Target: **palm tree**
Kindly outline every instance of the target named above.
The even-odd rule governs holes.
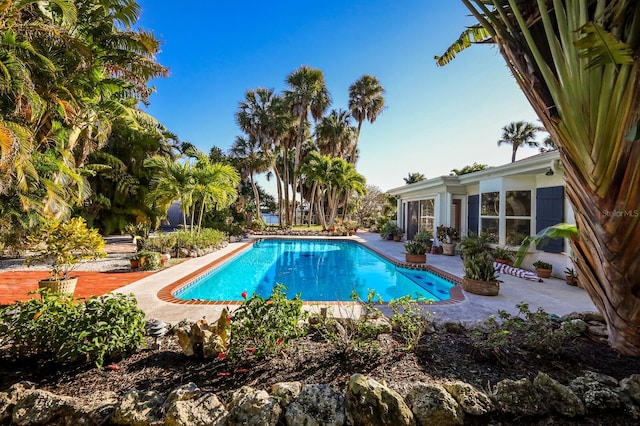
[[[305,136],[309,114],[317,123],[321,118],[331,102],[328,90],[326,86],[323,71],[304,65],[287,76],[286,83],[289,88],[285,93],[285,99],[290,107],[291,115],[297,122],[297,136],[295,140],[294,153],[293,175],[291,181],[291,186],[293,191],[292,200],[287,206],[287,224],[291,225],[293,221],[296,202],[296,192],[298,188],[298,181],[297,174],[299,170],[302,158],[301,154],[302,146]]]
[[[516,122],[513,122],[507,125],[502,128],[502,138],[497,142],[498,146],[505,144],[512,145],[512,155],[511,162],[515,162],[516,154],[519,147],[524,146],[535,148],[539,146],[538,142],[535,139],[536,134],[539,129],[531,123],[523,121]]]
[[[249,179],[252,189],[256,206],[256,213],[258,222],[262,220],[260,208],[260,194],[255,179],[255,174],[263,173],[267,171],[271,165],[271,161],[261,150],[259,145],[256,139],[251,137],[247,138],[238,135],[230,149],[230,157],[237,160],[241,169],[245,171]]]
[[[344,157],[350,153],[354,144],[356,143],[356,128],[351,125],[351,117],[349,112],[341,109],[333,110],[319,122],[315,129],[316,142],[320,152],[335,157]]]
[[[640,168],[640,3],[635,0],[607,1],[586,0],[545,2],[533,2],[462,0],[478,20],[480,25],[472,27],[437,60],[441,66],[449,61],[472,40],[496,43],[514,77],[558,148],[565,173],[567,194],[572,205],[580,238],[570,240],[581,283],[607,321],[609,342],[613,348],[625,354],[640,355],[640,298],[638,294],[638,278],[640,274],[640,215],[638,211],[638,179]]]
[[[426,179],[424,175],[422,173],[414,172],[413,173],[409,173],[407,177],[403,178],[406,184],[411,184],[423,181]]]
[[[369,75],[364,75],[349,87],[349,108],[351,114],[358,124],[356,132],[356,143],[350,154],[350,162],[355,163],[357,159],[357,142],[359,138],[362,124],[366,119],[372,124],[381,113],[384,108],[385,101],[383,96],[384,90],[379,81],[376,77]]]

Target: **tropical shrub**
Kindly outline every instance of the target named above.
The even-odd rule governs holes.
[[[521,302],[516,305],[519,312],[515,316],[503,310],[498,311],[498,320],[494,314],[484,322],[484,327],[474,330],[471,334],[473,347],[483,355],[495,357],[500,363],[508,364],[510,356],[522,352],[523,350],[541,354],[550,354],[555,355],[559,353],[565,343],[573,341],[580,335],[580,330],[569,322],[561,322],[558,317],[547,313],[541,308],[534,312],[530,311],[528,304]]]
[[[145,345],[144,334],[145,329],[144,312],[137,308],[137,301],[132,295],[112,294],[90,298],[85,301],[66,294],[57,294],[44,289],[39,291],[41,298],[18,302],[14,305],[0,309],[0,346],[5,347],[15,355],[21,357],[34,355],[52,357],[58,362],[94,362],[99,368],[108,360],[117,359],[134,352]]]
[[[395,330],[401,335],[404,340],[406,350],[413,351],[417,349],[420,339],[430,326],[432,314],[423,307],[433,302],[419,298],[415,299],[410,295],[389,301],[389,306],[392,310],[391,323]]]
[[[299,293],[292,299],[287,299],[286,288],[283,284],[276,284],[273,288],[272,292],[267,300],[255,293],[245,300],[243,304],[233,312],[230,330],[231,338],[228,353],[230,357],[236,357],[251,351],[258,357],[264,357],[279,353],[288,343],[292,339],[305,335],[307,331],[306,324],[307,312],[302,310],[302,301]],[[242,296],[246,298],[246,291]]]
[[[497,281],[497,277],[495,273],[494,261],[487,252],[482,252],[469,257],[465,257],[463,260],[464,269],[465,273],[465,277],[472,280],[493,282]]]
[[[188,230],[181,230],[174,232],[176,240],[176,249],[179,255],[180,249],[185,249],[189,250],[203,248],[212,248],[216,249],[221,248],[227,243],[228,239],[227,235],[225,233],[218,230],[207,228],[202,228],[199,233],[193,233]]]
[[[419,241],[414,240],[407,242],[404,246],[407,254],[414,255],[421,255],[426,254],[428,250],[428,246],[424,243]]]
[[[469,232],[468,236],[462,239],[461,243],[461,255],[463,259],[466,258],[475,256],[477,254],[486,252],[490,250],[488,239],[487,235],[484,233],[476,234],[472,232]]]

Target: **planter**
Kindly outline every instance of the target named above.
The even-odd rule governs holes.
[[[442,246],[442,253],[445,255],[453,256],[455,252],[455,244],[453,243],[443,243]]]
[[[39,288],[48,288],[53,292],[58,293],[73,294],[77,285],[78,277],[73,277],[68,279],[54,280],[47,279],[39,281]]]
[[[493,260],[497,263],[509,265],[512,265],[512,261],[511,260],[496,258]]]
[[[400,242],[402,237],[400,236],[393,236],[393,241],[398,242]]]
[[[171,258],[170,253],[162,253],[160,257],[160,260],[161,266],[165,266]]]
[[[140,268],[140,260],[136,259],[130,259],[130,261],[131,269],[135,269]]]
[[[569,275],[567,275],[565,276],[566,280],[567,285],[576,286],[578,285],[577,278],[573,276]]]
[[[405,261],[408,263],[426,263],[427,254],[411,254],[405,253]]]
[[[433,246],[431,249],[431,254],[435,254],[438,255],[442,253],[442,248],[438,246]]]
[[[498,295],[500,286],[498,281],[484,281],[474,280],[464,277],[462,285],[464,290],[470,293],[486,296],[494,296]]]
[[[536,268],[536,273],[538,277],[543,278],[550,278],[552,271],[552,269],[546,269]]]

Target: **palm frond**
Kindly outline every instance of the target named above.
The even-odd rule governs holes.
[[[452,43],[452,45],[440,56],[433,56],[438,66],[444,66],[450,62],[461,52],[475,43],[487,42],[491,38],[491,34],[483,27],[479,25],[470,27],[463,31],[458,39]]]
[[[579,57],[589,60],[588,61],[586,68],[591,69],[601,66],[612,64],[619,65],[624,65],[633,64],[634,60],[632,49],[625,43],[615,38],[612,33],[606,31],[599,25],[593,22],[589,22],[578,29],[578,33],[583,36],[574,43],[575,47],[579,50]]]

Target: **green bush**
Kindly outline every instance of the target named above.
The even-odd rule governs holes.
[[[33,355],[54,357],[57,362],[92,361],[100,368],[105,361],[119,358],[136,351],[145,344],[144,333],[145,329],[144,314],[137,306],[137,302],[132,295],[113,294],[90,298],[84,301],[69,295],[52,293],[47,290],[40,290],[41,299],[31,299],[0,309],[0,346],[5,346],[17,356],[28,356]]]
[[[530,311],[528,304],[522,302],[516,305],[520,312],[514,316],[503,310],[498,311],[499,320],[493,315],[486,320],[482,329],[475,330],[472,334],[472,343],[475,349],[484,354],[494,356],[500,363],[508,364],[510,356],[524,351],[528,351],[540,354],[557,354],[567,342],[575,340],[580,334],[579,329],[567,321],[563,323],[555,316],[549,314],[541,308],[534,312]]]
[[[431,321],[432,313],[424,308],[424,304],[429,304],[432,302],[425,299],[415,299],[410,295],[389,301],[389,305],[392,310],[391,323],[394,328],[401,335],[404,340],[406,349],[410,351],[415,351],[421,338],[430,325]]]
[[[276,284],[269,298],[265,299],[254,293],[234,312],[231,321],[231,336],[229,348],[229,356],[234,357],[246,353],[247,349],[251,350],[258,357],[264,357],[278,353],[292,339],[305,335],[307,331],[306,322],[307,312],[302,310],[302,302],[298,293],[293,299],[287,299],[285,292],[287,288],[281,284]],[[242,293],[245,298],[246,293]]]
[[[176,250],[179,254],[179,249],[184,248],[189,250],[203,248],[213,248],[215,249],[222,248],[228,240],[227,235],[223,232],[218,230],[207,228],[202,228],[198,232],[194,231],[193,234],[188,230],[181,230],[174,232],[176,240]]]

